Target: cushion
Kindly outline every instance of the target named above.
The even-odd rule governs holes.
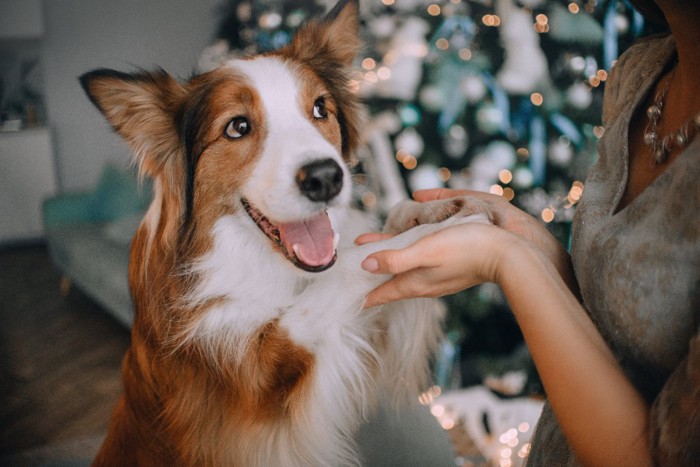
[[[123,170],[113,165],[107,165],[104,169],[96,188],[92,194],[90,206],[94,221],[110,221],[144,211],[150,200],[150,186],[146,185],[140,186],[134,172]]]

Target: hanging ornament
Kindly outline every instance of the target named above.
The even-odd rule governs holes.
[[[546,57],[540,45],[539,36],[532,26],[532,16],[529,10],[518,8],[513,4],[513,0],[497,0],[496,10],[502,21],[500,38],[505,52],[505,60],[496,77],[499,84],[510,94],[524,95],[550,87],[549,69]]]
[[[295,29],[299,27],[303,22],[306,16],[303,10],[299,9],[291,12],[286,18],[285,23],[289,28]]]
[[[486,148],[489,158],[495,166],[497,166],[499,171],[503,169],[510,169],[515,163],[517,159],[515,149],[512,144],[506,141],[496,140],[488,144]]]
[[[448,156],[453,159],[459,159],[464,156],[469,146],[468,134],[466,129],[462,125],[455,124],[449,128],[443,140],[443,148]]]
[[[418,17],[410,16],[401,26],[398,30],[393,33],[389,49],[383,58],[381,66],[387,67],[390,72],[389,78],[381,80],[377,83],[376,90],[377,94],[382,97],[410,101],[415,97],[417,89],[422,79],[423,69],[423,60],[427,52],[427,45],[424,37],[429,30],[429,23]]]
[[[469,183],[470,189],[488,192],[493,184],[497,183],[500,172],[504,169],[509,169],[515,164],[516,160],[515,150],[511,144],[505,141],[493,141],[478,152],[473,158],[469,166]]]
[[[439,175],[439,169],[431,164],[425,163],[418,166],[415,170],[411,171],[408,178],[410,189],[414,191],[425,189],[439,188],[445,185]]]
[[[578,82],[569,87],[566,92],[566,101],[575,108],[581,110],[585,110],[591,105],[593,97],[591,89],[586,83]]]
[[[419,109],[415,105],[411,104],[405,104],[400,107],[397,111],[402,122],[404,126],[409,127],[418,125],[421,121],[421,113]]]
[[[572,14],[567,8],[556,2],[552,2],[549,13],[548,23],[550,27],[549,34],[553,39],[560,42],[577,44],[589,46],[599,46],[603,43],[604,35],[603,29],[596,19],[584,11],[580,11],[576,14]]]
[[[619,13],[615,17],[615,27],[619,35],[625,35],[629,30],[630,26],[630,22],[627,16],[623,14]]]
[[[476,112],[476,119],[478,128],[484,133],[489,135],[493,135],[499,132],[502,128],[504,116],[500,108],[499,108],[492,103],[483,103]]]
[[[571,71],[574,75],[582,74],[586,67],[586,60],[583,56],[577,55],[572,55],[567,61],[567,66]]]
[[[394,32],[397,26],[397,21],[394,15],[384,14],[372,19],[369,23],[369,28],[373,36],[379,39],[385,39],[390,37]]]
[[[419,157],[422,155],[424,148],[424,143],[423,139],[413,127],[409,127],[404,130],[396,137],[395,144],[397,150],[404,151],[415,157]]]
[[[511,183],[514,188],[522,190],[532,188],[534,181],[534,176],[531,170],[527,166],[523,165],[520,165],[512,171],[513,177]]]
[[[278,28],[282,24],[283,18],[278,12],[274,11],[267,11],[261,15],[258,24],[262,29],[271,30]]]
[[[571,163],[574,153],[571,141],[565,137],[561,137],[549,143],[548,150],[548,160],[555,166],[563,168],[567,167]]]
[[[468,103],[473,104],[482,100],[486,94],[487,90],[486,86],[482,78],[476,74],[470,74],[463,79],[460,84],[460,88]]]
[[[438,86],[429,84],[422,87],[419,93],[419,100],[423,107],[430,111],[435,112],[441,111],[445,104],[445,99],[444,94]]]

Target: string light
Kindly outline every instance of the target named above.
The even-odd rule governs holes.
[[[436,47],[441,50],[447,50],[449,47],[449,42],[447,39],[443,38],[439,38],[436,42]]]
[[[535,30],[539,33],[544,33],[548,32],[550,28],[548,22],[548,17],[544,14],[538,14],[535,19],[536,21],[534,25]]]
[[[374,59],[370,58],[366,58],[362,60],[361,64],[362,68],[369,71],[374,69],[376,66],[376,62]]]
[[[377,197],[375,193],[371,192],[365,192],[362,196],[361,198],[362,202],[365,207],[370,208],[375,206],[377,202]]]
[[[446,167],[442,167],[438,169],[438,176],[443,182],[447,182],[451,177],[452,175],[451,171],[447,168]]]
[[[472,56],[472,52],[469,48],[464,48],[459,50],[458,54],[460,58],[461,59],[465,61],[471,60]]]
[[[551,223],[554,219],[555,215],[554,211],[550,208],[546,208],[542,210],[541,215],[542,220],[546,223]]]
[[[510,187],[506,187],[503,191],[503,198],[504,198],[508,201],[512,201],[515,197],[515,191]]]
[[[568,9],[572,14],[576,14],[579,13],[580,9],[579,5],[575,3],[569,3],[568,8]]]
[[[533,105],[538,106],[542,105],[544,99],[542,94],[537,92],[531,94],[530,99]]]
[[[391,69],[387,67],[380,67],[377,71],[377,75],[380,80],[387,80],[392,77],[391,76]]]
[[[428,6],[427,10],[429,15],[434,16],[439,16],[441,13],[441,7],[437,4],[432,4]]]
[[[496,27],[500,26],[501,22],[501,20],[499,16],[494,14],[487,14],[482,17],[482,22],[485,26],[490,27]]]
[[[508,169],[504,169],[499,172],[499,179],[502,183],[507,184],[511,182],[513,178],[512,172]]]
[[[378,78],[377,74],[373,71],[369,71],[364,75],[364,79],[366,82],[373,83],[377,83],[378,79]]]

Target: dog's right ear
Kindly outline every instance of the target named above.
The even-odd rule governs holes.
[[[163,70],[130,74],[107,69],[99,69],[83,74],[80,78],[81,85],[91,100],[117,132],[130,144],[141,172],[153,177],[161,171],[167,162],[178,150],[179,139],[176,124],[176,115],[185,93],[183,86]]]

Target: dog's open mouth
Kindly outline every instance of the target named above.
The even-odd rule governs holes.
[[[323,211],[308,219],[296,222],[274,224],[244,198],[241,201],[247,213],[260,229],[276,245],[280,248],[288,260],[301,269],[311,272],[320,272],[329,268],[334,264],[337,257],[336,249],[339,237],[333,230],[327,212]]]

